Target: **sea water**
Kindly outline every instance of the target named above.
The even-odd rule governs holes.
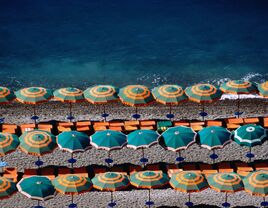
[[[15,89],[27,86],[37,85],[52,88],[74,86],[84,89],[89,86],[97,84],[111,84],[121,87],[128,84],[144,84],[150,87],[167,83],[179,84],[184,87],[201,82],[219,84],[230,79],[243,79],[260,82],[268,79],[268,0],[11,0],[0,0],[0,85],[11,87]]]

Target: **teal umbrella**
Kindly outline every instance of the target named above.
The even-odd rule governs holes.
[[[105,161],[109,164],[110,164],[114,161],[110,158],[110,151],[123,148],[127,143],[127,140],[126,135],[121,132],[112,130],[106,130],[102,131],[99,131],[90,136],[91,145],[98,149],[102,149],[108,151],[108,157]]]
[[[74,131],[65,131],[67,132],[63,132],[57,136],[57,143],[60,149],[70,152],[72,156],[71,159],[68,160],[68,162],[72,164],[72,168],[73,168],[73,164],[77,161],[73,158],[73,153],[78,152],[83,152],[90,148],[90,142],[89,137],[85,133]]]
[[[246,156],[251,160],[254,156],[255,155],[251,153],[251,148],[254,146],[262,144],[267,138],[267,130],[265,129],[261,126],[259,125],[249,124],[240,127],[234,131],[234,141],[241,146],[245,146],[249,147],[249,152]]]
[[[196,142],[196,136],[197,134],[192,128],[183,126],[179,126],[175,127],[172,127],[167,130],[163,133],[159,139],[159,142],[165,149],[170,150],[174,152],[179,152],[179,157],[176,158],[176,161],[180,162],[184,160],[183,156],[182,158],[181,155],[181,150],[185,150],[191,145]]]
[[[157,143],[157,139],[158,139],[160,135],[155,131],[151,130],[138,130],[131,132],[127,137],[127,143],[128,141],[127,147],[137,150],[138,149],[142,149],[142,158],[139,160],[143,163],[149,162],[148,161],[148,159],[144,157],[144,148],[148,148]]]
[[[213,154],[210,155],[210,157],[213,161],[214,162],[218,157],[217,153],[216,155],[215,153],[215,149],[219,149],[224,147],[226,145],[231,142],[231,138],[232,136],[231,132],[226,129],[222,127],[216,126],[210,126],[205,128],[204,128],[198,132],[200,139],[201,146],[208,149],[213,151]]]

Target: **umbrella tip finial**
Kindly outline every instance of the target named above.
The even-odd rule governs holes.
[[[179,131],[175,131],[175,133],[173,134],[178,135],[179,133]]]
[[[43,183],[41,181],[37,181],[36,184],[39,185]]]
[[[215,133],[215,130],[211,130],[211,133]]]
[[[76,136],[73,132],[72,137],[76,137]]]
[[[112,134],[108,132],[106,135],[109,136]]]
[[[142,131],[141,131],[137,134],[141,135],[142,133]]]

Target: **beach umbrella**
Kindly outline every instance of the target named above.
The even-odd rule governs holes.
[[[55,178],[52,182],[56,190],[60,193],[66,195],[71,195],[71,203],[69,206],[69,208],[74,208],[78,206],[74,203],[73,196],[76,195],[86,192],[90,191],[92,187],[92,184],[89,178],[73,174],[65,174],[67,175],[62,175]]]
[[[56,137],[52,134],[46,131],[40,130],[31,130],[33,131],[24,132],[19,138],[20,141],[19,148],[21,151],[27,154],[37,156],[39,160],[35,163],[38,167],[42,165],[44,163],[40,160],[40,156],[45,155],[43,154],[51,153],[56,147]]]
[[[179,153],[179,157],[176,158],[177,163],[178,162],[182,162],[184,159],[185,158],[181,157],[181,150],[185,150],[191,145],[196,142],[196,138],[197,134],[192,128],[183,126],[177,126],[175,127],[171,127],[167,129],[164,133],[163,132],[160,138],[159,136],[159,142],[165,149],[170,150],[174,152],[178,152]]]
[[[220,149],[224,147],[226,145],[231,142],[231,138],[232,136],[231,132],[226,129],[222,127],[216,126],[210,126],[205,128],[204,128],[198,132],[201,146],[208,149],[213,151],[213,152],[210,156],[210,157],[213,161],[214,162],[218,157],[218,155],[214,153],[216,149]]]
[[[221,205],[224,207],[230,207],[230,203],[227,202],[228,198],[228,193],[232,193],[243,190],[244,188],[242,180],[237,173],[217,173],[217,174],[213,174],[208,176],[207,179],[209,186],[213,189],[219,192],[225,192],[225,202]]]
[[[31,199],[39,201],[38,202],[38,206],[34,207],[37,208],[42,208],[42,206],[40,206],[40,201],[44,201],[53,198],[55,195],[55,189],[52,183],[49,179],[48,177],[42,176],[32,176],[28,177],[21,179],[17,185],[17,187],[20,193]]]
[[[71,121],[74,119],[74,118],[72,114],[72,104],[75,103],[84,101],[83,91],[77,88],[69,87],[65,88],[61,88],[53,92],[54,98],[59,101],[66,103],[69,103],[69,116],[66,118]]]
[[[207,114],[204,110],[206,102],[207,103],[211,103],[220,99],[222,95],[222,93],[219,89],[214,86],[210,84],[199,84],[189,87],[185,88],[185,92],[189,99],[190,100],[194,102],[202,104],[202,112],[200,113],[200,117],[201,115],[203,120],[204,120],[204,117],[208,115]]]
[[[15,98],[15,96],[13,92],[9,89],[5,87],[1,87],[0,85],[0,104],[7,104],[14,100]],[[0,118],[0,123],[3,123],[4,122],[4,118]]]
[[[188,99],[184,92],[184,91],[181,86],[177,85],[163,85],[161,86],[155,87],[152,91],[153,96],[156,101],[162,104],[170,106],[169,107],[169,114],[167,114],[167,118],[172,119],[170,118],[174,118],[174,114],[172,114],[172,109],[171,109],[173,105],[178,105],[183,102],[187,101]]]
[[[110,156],[110,152],[113,150],[120,149],[124,147],[127,143],[127,140],[126,135],[121,132],[112,130],[105,130],[103,131],[99,131],[90,136],[91,145],[98,149],[102,149],[108,151],[108,158],[104,161],[110,165],[113,161]]]
[[[12,181],[11,180],[4,177],[0,177],[0,199],[6,199],[10,197],[17,192],[16,184]]]
[[[261,171],[257,171],[250,173],[249,174],[246,178],[243,179],[244,187],[245,191],[251,194],[252,195],[260,196],[263,197],[263,201],[260,205],[264,207],[268,206],[268,202],[265,199],[265,198],[268,194],[268,171],[266,170],[259,170]]]
[[[113,199],[113,192],[125,189],[130,185],[129,177],[125,174],[124,174],[117,172],[105,172],[107,173],[102,173],[95,175],[96,176],[92,179],[93,187],[101,191],[109,191],[111,194],[111,201],[108,205],[108,207],[114,207],[116,204],[114,200]]]
[[[153,97],[150,91],[146,86],[142,85],[129,85],[125,87],[120,89],[119,94],[118,94],[120,99],[123,104],[135,107],[136,111],[136,112],[132,117],[136,119],[140,118],[140,115],[138,114],[137,107],[142,106],[146,106],[150,104],[154,101]]]
[[[16,98],[17,101],[24,104],[28,104],[33,105],[33,113],[34,115],[30,118],[33,120],[34,120],[36,126],[36,122],[39,117],[36,114],[36,105],[42,103],[46,102],[52,98],[53,96],[52,90],[41,87],[30,87],[28,88],[24,88],[19,90],[15,92]]]
[[[185,205],[190,207],[194,205],[193,204],[191,201],[190,194],[193,192],[199,192],[207,188],[208,188],[208,184],[204,176],[194,171],[182,171],[180,172],[172,175],[172,176],[169,183],[170,183],[171,187],[176,190],[181,192],[188,193],[189,199],[187,203],[185,203]]]
[[[249,147],[249,153],[246,154],[246,157],[248,157],[250,161],[254,156],[255,155],[251,153],[251,148],[254,146],[262,144],[267,138],[267,130],[265,129],[261,126],[259,125],[249,124],[240,127],[234,131],[234,141],[241,146],[245,146]]]
[[[231,80],[227,82],[222,84],[220,88],[224,93],[230,94],[234,94],[238,96],[237,103],[237,112],[235,112],[235,114],[238,118],[243,112],[240,112],[240,95],[243,94],[251,94],[256,93],[258,92],[257,88],[254,84],[249,81],[237,80]]]
[[[137,150],[137,149],[141,149],[142,151],[142,157],[140,160],[140,162],[144,164],[148,162],[148,159],[144,157],[144,149],[152,146],[157,143],[157,140],[160,135],[155,131],[151,130],[136,130],[127,135],[127,147]]]
[[[118,90],[118,89],[113,86],[109,85],[98,85],[93,87],[87,88],[84,92],[84,96],[87,101],[93,104],[98,104],[103,105],[103,112],[102,116],[106,121],[106,118],[110,115],[106,113],[105,106],[107,103],[114,102],[118,101],[119,98],[117,94]]]
[[[154,203],[155,202],[151,201],[150,189],[156,188],[160,188],[168,184],[169,180],[168,176],[161,171],[139,171],[141,172],[136,172],[130,175],[130,183],[137,188],[148,189],[148,199],[149,199],[146,203],[147,206],[151,207]]]
[[[73,158],[73,154],[77,152],[84,152],[90,148],[90,141],[88,135],[82,132],[74,131],[68,131],[60,133],[57,137],[57,143],[60,149],[71,153],[71,158],[67,161],[72,164],[72,168],[73,170],[73,165],[76,161],[77,160]]]
[[[260,84],[258,84],[258,87],[259,93],[262,97],[267,98],[268,98],[268,81],[265,82]],[[265,113],[268,111],[266,109],[268,108],[265,108]],[[267,104],[266,105],[267,107]]]

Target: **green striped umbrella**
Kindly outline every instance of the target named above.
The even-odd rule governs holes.
[[[135,113],[132,117],[136,119],[140,118],[140,115],[138,114],[137,107],[142,106],[146,106],[150,104],[154,101],[154,99],[150,91],[146,86],[140,85],[129,85],[125,87],[120,89],[119,94],[118,94],[120,99],[123,104],[135,107]]]
[[[98,149],[102,149],[108,151],[108,159],[104,160],[109,164],[113,162],[111,158],[110,157],[110,151],[123,148],[127,143],[127,140],[126,135],[121,132],[112,130],[105,130],[103,131],[99,131],[90,136],[91,145]]]
[[[15,99],[15,96],[13,92],[9,89],[5,87],[0,87],[0,104],[5,104],[9,103]]]
[[[149,196],[149,200],[146,203],[149,207],[154,204],[153,203],[151,200],[150,193],[150,189],[155,188],[160,188],[164,186],[169,183],[169,179],[168,176],[161,171],[139,171],[141,172],[137,172],[130,175],[130,183],[137,188],[148,189],[149,193],[148,198]]]
[[[245,146],[249,147],[250,152],[246,155],[250,159],[255,156],[251,153],[251,148],[254,146],[262,144],[267,138],[267,130],[260,126],[260,125],[249,124],[240,127],[234,131],[234,141],[241,146]]]
[[[141,162],[144,161],[148,162],[148,159],[144,157],[144,148],[148,148],[157,143],[157,139],[158,139],[160,135],[155,131],[151,130],[138,130],[131,132],[127,137],[127,143],[128,141],[127,147],[137,150],[138,149],[142,149],[142,155]]]
[[[208,176],[207,179],[209,186],[213,189],[219,192],[224,192],[226,193],[225,198],[225,202],[223,205],[224,207],[228,207],[231,205],[227,202],[227,193],[232,193],[243,190],[244,188],[242,180],[237,173],[217,173],[217,174],[213,174]],[[229,206],[225,206],[228,205],[230,205]]]
[[[204,176],[203,175],[193,171],[182,171],[176,174],[173,174],[169,182],[172,188],[178,191],[188,193],[189,197],[189,199],[187,203],[186,204],[187,206],[191,206],[194,204],[191,202],[190,193],[193,192],[199,192],[207,188],[208,188],[208,184]]]
[[[201,146],[208,149],[213,151],[213,154],[210,155],[211,159],[213,159],[213,163],[217,157],[218,159],[218,155],[216,154],[215,153],[215,149],[219,149],[224,147],[226,145],[231,142],[231,138],[232,136],[231,132],[226,129],[222,127],[216,126],[210,126],[203,129],[198,132],[200,140]]]
[[[116,204],[113,199],[113,192],[116,191],[126,189],[130,184],[129,178],[127,175],[117,172],[105,172],[107,173],[102,173],[95,175],[95,176],[92,180],[93,186],[94,188],[103,191],[110,191],[111,193],[111,201],[108,206],[112,207],[116,205]]]
[[[220,88],[224,93],[230,94],[234,94],[238,95],[237,106],[237,112],[235,112],[235,115],[238,117],[243,113],[239,111],[240,107],[240,94],[253,94],[258,92],[257,87],[252,83],[248,81],[238,80],[231,80],[227,82],[222,84]]]
[[[0,177],[0,199],[5,199],[10,197],[17,192],[16,184],[9,179],[8,179],[4,177]]]
[[[113,86],[109,85],[96,85],[98,86],[91,87],[85,90],[84,92],[84,96],[87,101],[93,104],[102,104],[103,106],[103,111],[102,118],[103,116],[105,121],[106,121],[106,117],[110,116],[107,114],[105,108],[105,104],[112,102],[118,101],[119,99],[118,94],[117,96],[118,89]]]
[[[38,206],[36,207],[40,207],[39,202],[40,201],[44,201],[53,198],[55,195],[55,189],[48,177],[42,176],[32,176],[21,179],[20,181],[17,185],[17,187],[20,193],[21,193],[27,197],[34,200],[38,200]]]
[[[184,159],[185,158],[181,157],[181,150],[185,150],[191,145],[196,142],[196,138],[197,134],[192,128],[183,126],[175,126],[177,127],[172,127],[167,130],[163,133],[159,139],[159,142],[165,149],[170,150],[174,152],[179,152],[179,157],[175,160],[179,161],[183,161]]]
[[[8,133],[5,133],[1,132],[0,135],[0,156],[3,156],[14,151],[15,149],[16,151],[16,149],[19,144],[19,139],[16,135]]]
[[[204,121],[204,117],[208,114],[204,112],[205,103],[211,103],[220,99],[222,95],[222,93],[219,89],[214,86],[210,84],[198,84],[193,86],[185,88],[185,92],[189,99],[190,100],[194,102],[201,103],[202,105],[202,111],[200,114]]]
[[[79,102],[84,101],[83,91],[77,88],[67,87],[69,88],[61,88],[53,92],[54,98],[59,101],[66,103],[69,103],[69,114],[68,118],[70,121],[74,119],[73,115],[72,114],[72,103],[76,103]]]
[[[76,204],[73,203],[73,195],[75,195],[90,191],[92,188],[92,184],[89,178],[73,174],[65,174],[67,175],[62,175],[55,178],[52,182],[56,190],[60,193],[66,195],[71,195],[71,198],[72,202],[70,205],[70,207],[76,207]]]
[[[260,84],[258,84],[258,86],[259,94],[263,97],[268,98],[268,81],[265,82]]]
[[[57,136],[57,143],[60,149],[67,151],[71,153],[71,159],[68,160],[68,162],[70,162],[73,169],[73,165],[76,161],[73,157],[73,153],[78,152],[83,152],[90,148],[90,142],[89,137],[85,133],[74,131],[65,131],[67,132],[63,132]]]

